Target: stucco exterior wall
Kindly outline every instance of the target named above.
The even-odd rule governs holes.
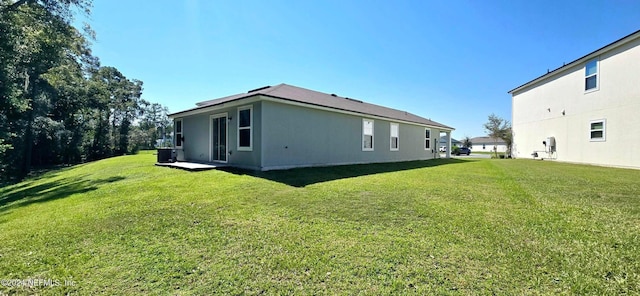
[[[262,169],[266,170],[302,166],[320,166],[340,164],[386,162],[431,159],[438,156],[437,152],[440,130],[431,128],[431,146],[429,150],[424,149],[424,127],[410,124],[399,123],[399,151],[390,151],[390,121],[378,119],[374,119],[374,151],[363,151],[362,137],[363,119],[372,117],[350,115],[269,101],[262,101]]]
[[[578,64],[538,83],[513,93],[512,104],[512,115],[514,139],[513,156],[521,158],[530,158],[533,150],[545,150],[542,141],[551,136],[556,137],[557,153],[557,160],[562,161],[613,166],[640,168],[640,156],[637,152],[640,148],[640,72],[640,39],[599,55],[598,76],[598,90],[585,92],[585,63]],[[606,120],[605,141],[591,141],[590,136],[590,124],[592,120]]]
[[[494,150],[493,151],[494,146],[496,147],[497,151],[498,152],[503,153],[507,151],[507,146],[503,144],[485,143],[472,143],[472,149],[471,147],[472,152],[493,152]]]

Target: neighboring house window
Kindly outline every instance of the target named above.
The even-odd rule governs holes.
[[[425,150],[431,149],[430,148],[430,129],[425,129]]]
[[[182,121],[183,123],[182,119],[177,119],[179,120],[175,120],[174,130],[175,142],[175,147],[178,148],[182,148],[183,144],[183,134],[182,129],[183,131]]]
[[[393,151],[398,151],[399,149],[399,124],[395,123],[390,123],[390,150]]]
[[[595,120],[590,122],[590,140],[593,141],[605,141],[606,137],[606,122],[603,118],[602,120]]]
[[[238,114],[237,118],[238,124],[238,151],[252,151],[252,132],[253,120],[252,116],[253,114],[252,110],[253,110],[252,106],[238,107]]]
[[[593,90],[597,90],[598,88],[598,61],[599,60],[595,59],[594,60],[587,62],[585,66],[585,91]]]
[[[363,119],[363,151],[373,151],[374,149],[373,143],[374,131],[374,121],[369,119]]]

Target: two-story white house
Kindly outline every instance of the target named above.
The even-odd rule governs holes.
[[[561,161],[619,167],[640,168],[640,30],[639,30],[561,67],[509,91],[512,97],[513,156],[520,158],[541,158]]]

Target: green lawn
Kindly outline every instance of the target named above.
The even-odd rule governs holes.
[[[447,160],[307,169],[262,173],[239,171],[190,172],[153,166],[156,157],[149,153],[119,157],[58,170],[0,189],[0,279],[37,279],[59,281],[56,287],[12,287],[4,280],[0,293],[35,294],[289,294],[564,294],[640,294],[640,171],[527,160]]]

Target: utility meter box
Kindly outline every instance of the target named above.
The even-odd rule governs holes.
[[[556,152],[556,142],[555,137],[548,137],[546,140],[547,147],[547,151],[550,152]]]

